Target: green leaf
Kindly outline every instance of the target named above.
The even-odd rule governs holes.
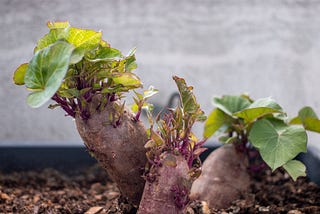
[[[70,28],[69,35],[68,33],[67,41],[75,46],[76,48],[73,53],[71,60],[71,64],[75,64],[81,60],[85,53],[94,49],[97,48],[101,41],[101,39],[102,33],[91,30],[88,30],[76,28]]]
[[[116,49],[108,47],[100,47],[96,52],[96,53],[86,57],[88,61],[94,62],[103,61],[107,61],[118,60],[122,58],[122,55],[120,51]]]
[[[143,99],[145,99],[145,100],[153,96],[158,93],[158,90],[153,87],[154,86],[149,86],[149,87],[148,89],[143,91]]]
[[[150,134],[151,139],[149,143],[145,145],[145,148],[155,147],[160,146],[165,144],[165,142],[163,138],[160,136],[162,135],[160,135],[152,129],[150,131],[151,136]]]
[[[45,48],[37,52],[30,62],[25,75],[25,83],[27,88],[33,90],[34,92],[30,94],[27,99],[27,103],[32,107],[36,108],[41,106],[53,96],[59,88],[65,76],[68,69],[70,59],[74,46],[62,41],[58,41],[52,45]]]
[[[205,138],[209,138],[210,137],[218,130],[223,126],[225,125],[229,126],[231,124],[232,118],[221,110],[217,108],[213,110],[208,117],[208,118],[205,123],[204,127],[204,131],[203,135]]]
[[[283,167],[288,173],[292,178],[295,182],[297,178],[301,176],[306,176],[306,169],[305,165],[301,162],[296,160],[290,160],[292,161],[288,161],[285,165],[284,163]]]
[[[135,103],[131,105],[131,110],[133,113],[137,113],[139,109],[139,105],[138,107],[137,103]]]
[[[97,32],[93,30],[89,30],[76,28],[70,28],[69,34],[67,38],[67,41],[72,44],[77,48],[88,50],[90,50],[96,47],[100,44],[102,34],[101,32]]]
[[[55,28],[51,27],[53,28],[49,31],[49,33],[45,35],[45,36],[38,40],[37,45],[34,50],[34,54],[35,53],[40,50],[49,46],[50,45],[54,44],[55,42],[59,40],[66,39],[69,33],[70,28],[69,27],[63,28]]]
[[[136,59],[134,55],[132,55],[127,57],[126,58],[125,70],[127,71],[131,71],[137,68]]]
[[[302,121],[299,117],[299,116],[292,118],[289,123],[290,124],[295,125],[299,125],[304,123]]]
[[[299,117],[301,120],[305,120],[307,118],[314,118],[318,119],[318,117],[314,111],[311,107],[305,106],[307,107],[302,108],[299,112]]]
[[[315,118],[307,118],[304,120],[304,124],[303,124],[306,130],[313,131],[319,133],[320,133],[320,120]]]
[[[47,25],[49,29],[53,29],[66,28],[70,27],[70,25],[68,21],[64,22],[48,22]]]
[[[250,123],[259,118],[269,114],[276,113],[281,113],[282,111],[282,109],[273,99],[269,98],[261,98],[263,99],[259,99],[251,104],[246,108],[240,111],[233,114],[233,116],[239,117],[244,119],[247,123]]]
[[[66,98],[76,98],[74,97],[78,98],[80,94],[79,90],[76,89],[76,88],[73,88],[69,89],[63,89],[58,91],[59,95]]]
[[[198,104],[194,95],[192,91],[193,89],[193,87],[187,85],[184,79],[176,76],[172,77],[175,81],[179,90],[182,103],[182,106],[185,112],[192,113],[190,114],[197,112],[199,108],[199,104]]]
[[[217,98],[217,97],[213,99],[213,104],[218,108],[227,114],[231,116],[236,112],[238,112],[248,107],[251,103],[249,100],[241,96],[236,96],[226,95],[221,98]]]
[[[316,132],[320,133],[320,121],[318,118],[318,117],[314,111],[311,107],[303,107],[299,112],[297,117],[293,118],[290,122],[290,124],[302,124],[305,128],[307,130]]]
[[[16,85],[23,85],[25,84],[24,79],[26,71],[28,67],[28,63],[23,63],[25,64],[22,64],[18,67],[14,73],[13,80]]]
[[[261,119],[254,123],[250,131],[249,136],[249,140],[252,144],[252,145],[258,149],[264,161],[274,170],[279,167],[283,165],[294,158],[301,152],[306,152],[307,136],[305,131],[303,127],[297,126],[290,126],[284,123],[283,121],[274,119]]]
[[[131,73],[122,73],[117,75],[113,77],[112,76],[112,81],[113,80],[115,84],[117,84],[121,85],[125,87],[131,87],[131,86],[135,88],[141,87],[142,85],[141,81],[139,79],[135,74]]]

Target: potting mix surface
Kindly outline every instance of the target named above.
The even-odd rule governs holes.
[[[54,213],[83,213],[92,214],[115,213],[134,213],[137,211],[125,203],[119,197],[119,193],[114,183],[108,177],[104,170],[97,166],[93,166],[80,170],[66,173],[58,171],[54,169],[46,169],[39,171],[33,171],[2,173],[0,171],[0,213]],[[228,209],[222,210],[209,210],[204,202],[192,202],[188,207],[186,212],[191,214],[196,213],[287,213],[291,214],[308,213],[320,213],[320,187],[304,178],[300,178],[294,183],[285,172],[277,171],[273,173],[267,171],[256,176],[247,195],[246,199],[240,199],[234,202]]]

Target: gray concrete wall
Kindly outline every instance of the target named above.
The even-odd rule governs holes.
[[[189,84],[194,86],[194,91],[204,110],[209,113],[212,108],[211,99],[214,95],[248,93],[254,98],[272,96],[292,115],[305,105],[312,105],[320,115],[319,77],[320,73],[320,1],[284,1],[276,0],[266,1],[240,0],[228,1],[208,0],[202,1],[138,0],[134,1],[126,0],[109,1],[49,0],[36,1],[0,0],[0,7],[0,119],[0,144],[31,143],[67,143],[71,145],[77,145],[81,143],[72,119],[64,116],[62,110],[50,110],[45,107],[38,109],[30,109],[25,102],[27,91],[12,84],[12,73],[19,64],[30,60],[36,41],[47,31],[46,22],[52,20],[68,20],[75,26],[103,31],[103,37],[115,47],[127,53],[132,47],[137,47],[138,73],[146,86],[153,85],[161,91],[154,102],[164,106],[169,97],[176,89],[170,76],[177,75],[184,77]],[[201,127],[196,131],[201,134]]]

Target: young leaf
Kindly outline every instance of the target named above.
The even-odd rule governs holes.
[[[51,22],[51,21],[47,23],[47,27],[50,29],[54,29],[65,28],[71,27],[70,26],[69,22],[65,21],[67,22]]]
[[[320,133],[320,120],[315,118],[307,118],[305,119],[303,124],[306,130],[312,131]]]
[[[131,105],[131,110],[133,113],[137,113],[139,109],[139,107],[137,103],[135,103]]]
[[[282,111],[282,109],[273,99],[269,98],[263,98],[257,100],[251,104],[246,108],[240,111],[233,114],[233,116],[239,117],[244,119],[247,123],[251,123],[252,122],[258,118],[262,117],[269,114],[276,113],[281,113]]]
[[[161,136],[156,132],[152,129],[150,130],[151,136],[151,138],[154,142],[156,146],[159,146],[164,145],[165,142]]]
[[[199,108],[199,104],[196,101],[196,99],[192,92],[192,88],[190,85],[189,88],[186,84],[185,80],[176,76],[172,77],[175,81],[181,96],[182,106],[185,112],[191,113],[191,114],[196,112]]]
[[[72,52],[74,50],[74,46],[66,42],[58,41],[52,45],[45,48],[37,52],[30,62],[26,72],[24,80],[27,88],[33,90],[34,92],[30,94],[27,99],[27,103],[32,107],[36,108],[42,105],[52,97],[59,88],[67,72]]]
[[[195,96],[192,91],[193,87],[192,86],[188,86],[183,78],[180,78],[176,76],[172,77],[175,81],[179,91],[180,97],[181,102],[184,114],[185,115],[189,115],[190,117],[195,119],[196,120],[191,123],[193,123],[196,121],[205,121],[206,117],[204,113],[200,108],[200,106],[197,102]]]
[[[205,123],[204,127],[204,131],[203,135],[205,138],[209,138],[210,137],[218,130],[224,125],[227,125],[231,123],[232,119],[232,118],[221,110],[217,108],[213,110],[208,117],[208,118]]]
[[[217,98],[217,97],[213,99],[213,104],[219,109],[225,113],[231,116],[236,112],[238,112],[248,107],[251,103],[249,100],[241,96],[234,96],[226,95],[221,98]]]
[[[261,155],[264,161],[274,170],[279,167],[283,165],[294,158],[301,152],[306,152],[307,136],[305,131],[303,127],[297,126],[290,126],[286,124],[282,121],[273,119],[261,119],[253,124],[249,134],[249,140],[253,146],[259,149]]]
[[[302,124],[305,128],[307,130],[316,132],[320,133],[320,121],[318,118],[318,117],[314,111],[311,107],[303,107],[299,112],[297,117],[293,118],[290,122],[290,124]]]
[[[101,32],[97,32],[93,30],[88,30],[76,28],[70,28],[69,34],[67,38],[67,41],[72,44],[77,48],[88,50],[90,50],[98,46],[101,40],[102,33]]]
[[[149,87],[148,89],[143,91],[143,99],[145,99],[145,100],[153,96],[158,93],[158,90],[153,87],[154,86],[149,86]]]
[[[70,28],[69,27],[69,26],[65,28],[55,27],[54,28],[55,24],[52,24],[52,27],[48,27],[51,29],[48,34],[47,34],[40,39],[38,40],[37,45],[34,50],[34,53],[45,48],[59,40],[64,39],[66,39],[69,33]]]
[[[117,75],[114,77],[112,77],[112,81],[113,80],[115,84],[117,84],[121,85],[125,87],[131,87],[131,86],[135,88],[141,87],[142,85],[141,81],[139,79],[135,74],[131,73],[122,73],[118,75]]]
[[[311,107],[305,106],[307,107],[302,108],[299,112],[298,115],[299,113],[299,118],[301,118],[301,120],[305,120],[307,118],[314,118],[318,119],[318,117],[314,111]]]
[[[135,55],[131,55],[127,57],[126,56],[125,70],[127,71],[131,71],[137,68],[136,60]]]
[[[88,56],[86,57],[88,61],[94,62],[103,61],[108,61],[117,60],[121,59],[122,55],[120,51],[116,49],[109,47],[102,47],[97,50],[96,53],[91,56]]]
[[[297,160],[290,160],[290,161],[283,165],[283,167],[288,173],[292,178],[295,182],[297,178],[301,176],[306,176],[306,169],[305,165],[301,162]]]
[[[71,64],[75,64],[80,61],[86,52],[95,49],[100,44],[101,40],[102,33],[91,30],[87,30],[76,28],[70,28],[69,35],[68,33],[67,41],[75,46],[76,48],[73,53],[72,56],[71,60]]]
[[[23,85],[25,84],[24,79],[26,71],[28,67],[28,63],[23,63],[25,64],[22,64],[18,67],[14,73],[13,80],[16,85]]]

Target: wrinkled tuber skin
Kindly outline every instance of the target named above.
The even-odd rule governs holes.
[[[147,181],[145,186],[144,191],[139,208],[137,214],[152,214],[156,213],[165,214],[175,214],[184,213],[184,206],[190,201],[188,196],[191,186],[190,178],[188,174],[189,170],[189,167],[184,157],[180,156],[176,156],[171,154],[167,154],[167,155],[174,156],[176,160],[176,166],[169,164],[165,164],[164,161],[161,167],[159,167],[157,171],[158,175],[155,181],[151,182]],[[167,158],[165,154],[163,160]]]
[[[237,150],[233,144],[229,144],[221,147],[212,152],[205,160],[202,167],[202,173],[198,179],[194,181],[191,190],[190,198],[193,200],[197,200],[206,201],[210,208],[220,209],[227,208],[231,205],[231,202],[244,196],[248,190],[250,185],[250,177],[247,170],[248,162],[246,154]]]
[[[112,115],[119,115],[120,102],[111,102],[101,111],[95,110],[98,102],[95,101],[90,104],[91,111],[96,112],[91,114],[90,118],[86,120],[81,119],[80,115],[76,115],[76,123],[78,131],[89,151],[107,171],[112,180],[117,183],[117,185],[123,197],[127,198],[129,202],[136,206],[138,205],[142,195],[145,181],[142,177],[143,170],[146,162],[145,150],[144,145],[148,138],[147,137],[146,130],[141,121],[136,121],[133,114],[129,109],[124,108],[120,116],[120,120],[111,116]],[[117,124],[114,123],[116,119]]]

